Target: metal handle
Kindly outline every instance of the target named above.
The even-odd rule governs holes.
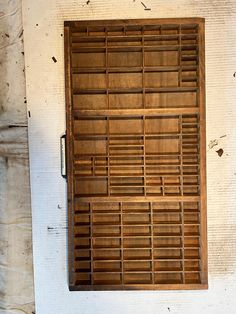
[[[61,158],[61,173],[62,177],[66,179],[67,177],[67,173],[66,168],[67,170],[66,161],[66,134],[65,134],[61,136],[60,141]]]

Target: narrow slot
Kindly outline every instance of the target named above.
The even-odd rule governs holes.
[[[182,257],[182,250],[177,248],[167,248],[169,249],[164,248],[154,249],[154,258],[157,259],[175,259],[181,259]]]
[[[95,202],[94,204],[93,202],[93,212],[96,213],[112,213],[119,212],[119,207],[118,203],[114,203],[110,202],[100,203]]]

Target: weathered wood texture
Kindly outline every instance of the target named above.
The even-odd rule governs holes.
[[[21,0],[15,1],[1,1],[0,6],[0,279],[0,313],[6,313],[13,314],[22,312],[27,313],[32,313],[34,309],[34,299],[33,278],[32,255],[31,216],[29,178],[28,143],[26,107],[24,65],[23,28],[22,22],[21,5]]]
[[[190,18],[188,19],[156,19],[65,22],[65,68],[67,119],[68,192],[70,289],[86,290],[133,289],[199,289],[207,287],[207,268],[205,150],[205,84],[204,19]]]

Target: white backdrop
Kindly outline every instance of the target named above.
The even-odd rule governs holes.
[[[139,0],[90,0],[87,5],[86,0],[23,0],[23,12],[26,67],[26,77],[28,108],[31,184],[33,224],[33,240],[36,310],[36,314],[65,314],[98,313],[105,314],[138,313],[221,314],[225,312],[229,314],[236,313],[236,217],[236,126],[236,76],[233,75],[236,70],[236,0],[142,0],[152,10],[146,11]],[[66,185],[60,174],[60,152],[59,139],[65,128],[64,73],[63,38],[63,20],[178,17],[195,17],[193,16],[206,17],[206,80],[207,102],[207,144],[211,144],[213,140],[217,145],[207,150],[208,198],[208,236],[209,258],[209,291],[177,291],[69,292],[67,278],[67,244]],[[220,158],[216,152],[221,147],[224,152]],[[52,61],[52,57],[56,58],[57,62]]]

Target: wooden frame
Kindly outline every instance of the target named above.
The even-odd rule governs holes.
[[[206,289],[208,285],[207,270],[206,179],[205,100],[204,18],[179,18],[169,19],[83,21],[65,22],[65,65],[67,132],[68,219],[69,231],[69,290]]]

